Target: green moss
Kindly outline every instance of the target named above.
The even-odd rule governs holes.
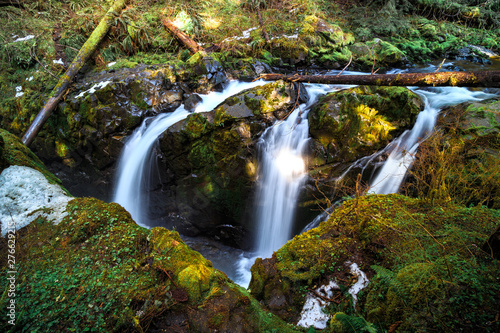
[[[487,259],[487,255],[480,251],[475,244],[482,244],[498,226],[500,216],[498,211],[480,207],[467,208],[454,205],[437,206],[428,205],[425,201],[397,195],[369,195],[347,201],[333,212],[330,218],[318,227],[295,237],[276,252],[272,259],[256,262],[252,269],[254,276],[250,286],[252,292],[257,298],[267,302],[277,289],[283,292],[286,299],[293,300],[290,305],[296,306],[295,311],[300,311],[309,286],[319,286],[336,279],[342,285],[349,279],[345,277],[345,263],[354,259],[365,272],[370,270],[366,265],[370,263],[379,265],[372,268],[378,275],[370,284],[366,303],[360,306],[360,315],[384,329],[399,320],[403,320],[402,327],[408,330],[424,330],[435,325],[452,330],[463,325],[476,328],[482,320],[492,320],[496,313],[487,309],[487,305],[498,291],[492,272],[499,269],[498,263]],[[454,309],[465,314],[470,304],[455,302],[454,297],[472,299],[479,312],[468,316],[474,320],[467,325],[460,316],[451,318]],[[483,283],[487,286],[480,296],[474,298],[475,288]],[[336,318],[331,325],[337,325],[340,318]],[[433,312],[429,314],[427,306],[432,306]],[[447,307],[453,301],[453,308]],[[467,221],[476,221],[472,225]],[[342,298],[337,299],[343,305]]]
[[[210,262],[184,244],[177,233],[161,228],[145,229],[135,224],[128,213],[116,203],[107,203],[91,198],[79,198],[71,201],[66,209],[68,214],[60,224],[55,225],[39,218],[17,234],[16,241],[20,250],[16,252],[18,276],[16,294],[16,306],[20,309],[26,309],[30,304],[30,311],[23,311],[16,317],[16,326],[37,330],[71,330],[80,331],[91,326],[95,331],[118,332],[135,328],[142,329],[152,324],[176,318],[179,313],[185,313],[187,327],[194,331],[206,331],[216,326],[226,330],[236,324],[242,324],[259,332],[282,328],[286,332],[295,331],[278,318],[265,312],[257,302],[251,299],[245,290],[235,285],[222,273],[214,269]],[[4,296],[0,300],[2,307],[1,314],[6,315],[8,298]],[[4,279],[0,284],[1,289],[6,290],[8,281]],[[234,319],[225,313],[239,313],[238,318]],[[6,273],[7,267],[5,261],[0,268]],[[228,310],[219,316],[221,308]],[[3,247],[8,241],[0,239]],[[36,243],[43,238],[43,246]]]
[[[61,181],[46,169],[43,163],[32,151],[23,144],[19,138],[0,128],[0,136],[2,137],[3,145],[3,151],[1,157],[3,166],[0,172],[5,168],[11,165],[27,166],[39,171],[47,178],[50,183],[60,185]]]
[[[403,87],[373,87],[362,86],[329,94],[321,98],[317,104],[308,115],[311,135],[317,141],[328,150],[327,162],[352,160],[370,154],[386,145],[391,138],[400,133],[405,129],[411,127],[422,106],[420,98],[414,93]]]
[[[190,115],[185,119],[187,120],[183,129],[183,132],[190,140],[197,139],[209,133],[213,129],[213,125],[209,122],[205,116],[200,113],[195,113]]]

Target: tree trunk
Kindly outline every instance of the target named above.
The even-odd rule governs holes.
[[[198,43],[193,40],[187,35],[181,31],[167,18],[163,18],[162,21],[163,25],[173,34],[189,49],[192,54],[196,54],[197,52],[202,51],[204,52],[204,50]]]
[[[23,143],[28,146],[30,145],[41,128],[64,95],[75,76],[94,52],[97,48],[99,43],[107,33],[112,23],[113,19],[116,14],[121,12],[126,5],[127,0],[115,0],[114,4],[107,12],[89,38],[84,44],[71,64],[63,76],[60,78],[58,83],[49,96],[49,99],[38,114],[22,138]]]
[[[265,80],[282,80],[294,82],[301,82],[331,84],[362,85],[393,86],[417,86],[421,87],[446,86],[469,87],[481,87],[500,88],[500,71],[477,71],[475,72],[454,72],[420,73],[390,74],[364,75],[297,75],[275,74],[264,74],[259,77]]]

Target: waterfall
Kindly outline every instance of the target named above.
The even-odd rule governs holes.
[[[164,113],[152,118],[145,119],[141,125],[127,140],[121,154],[118,165],[114,192],[114,196],[112,201],[120,204],[131,214],[133,218],[139,225],[147,227],[149,223],[147,216],[148,204],[148,183],[153,165],[155,161],[152,155],[152,150],[159,136],[172,125],[188,116],[189,112],[185,110],[183,105],[171,113]],[[210,111],[227,98],[244,90],[265,84],[262,80],[254,81],[256,82],[244,83],[232,80],[223,92],[212,92],[206,95],[200,95],[202,102],[198,104],[194,112]]]
[[[256,200],[256,220],[257,224],[256,251],[249,257],[241,256],[238,269],[238,277],[236,282],[243,286],[248,286],[251,277],[250,268],[257,257],[268,258],[291,238],[295,211],[299,194],[306,177],[306,164],[303,156],[308,139],[309,129],[307,115],[309,108],[317,99],[321,95],[333,90],[332,86],[318,85],[306,85],[309,96],[309,101],[299,107],[290,114],[286,120],[278,122],[264,132],[257,144],[260,153],[258,185]]]
[[[440,110],[445,106],[454,105],[469,101],[479,101],[496,95],[488,94],[481,91],[471,91],[466,88],[454,87],[441,87],[418,90],[414,91],[424,99],[425,105],[424,110],[420,112],[412,129],[404,132],[401,136],[394,140],[390,147],[391,151],[387,159],[371,182],[370,188],[368,193],[379,194],[397,193],[407,171],[411,166],[414,160],[415,153],[420,142],[428,137],[432,133]]]
[[[375,153],[370,156],[366,156],[353,163],[337,180],[342,179],[353,168],[358,167],[364,170],[371,163],[382,154],[389,154],[388,158],[377,171],[370,181],[371,185],[367,193],[374,194],[388,194],[397,192],[403,181],[407,171],[411,166],[414,160],[415,154],[420,142],[424,140],[432,133],[439,113],[444,107],[458,104],[469,101],[478,101],[496,96],[495,94],[490,94],[479,91],[472,91],[466,88],[458,87],[439,87],[433,88],[420,89],[412,88],[412,90],[423,98],[424,102],[424,109],[418,116],[416,122],[411,130],[406,131],[382,150]],[[318,226],[321,222],[326,221],[333,210],[333,207],[328,207],[326,211],[321,213],[301,231],[304,232]]]

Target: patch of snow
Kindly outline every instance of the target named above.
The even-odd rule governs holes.
[[[35,38],[35,36],[33,35],[28,35],[22,38],[18,38],[15,40],[13,41],[15,42],[19,42],[29,40]]]
[[[116,62],[112,62],[107,65],[109,67],[110,67],[116,64]]]
[[[306,301],[301,312],[301,316],[299,321],[296,325],[308,328],[308,327],[312,326],[318,329],[324,329],[327,327],[327,323],[330,318],[330,315],[324,312],[324,309],[328,304],[327,300],[326,302],[315,294],[318,294],[327,298],[333,298],[333,289],[340,289],[338,285],[335,282],[331,281],[328,285],[321,286],[315,290],[315,293],[309,293],[306,298]]]
[[[270,38],[270,40],[278,39],[279,38],[296,39],[298,38],[298,33],[297,33],[293,35],[286,35],[278,36]]]
[[[112,81],[105,81],[94,84],[90,89],[89,89],[80,93],[80,94],[75,97],[75,98],[79,98],[84,96],[86,92],[87,93],[91,94],[95,93],[98,89],[101,89],[107,86]]]
[[[20,97],[25,94],[24,93],[23,91],[22,93],[22,86],[17,86],[16,89],[16,93],[15,97],[18,98],[16,97]]]
[[[316,289],[314,293],[309,293],[306,297],[306,301],[301,312],[299,321],[297,325],[307,328],[311,326],[317,329],[325,329],[331,316],[323,310],[329,303],[320,297],[317,296],[319,295],[325,298],[333,298],[333,290],[340,289],[338,285],[335,282],[331,281],[328,285],[322,286]],[[361,271],[356,263],[347,262],[346,264],[350,264],[350,273],[358,277],[357,282],[349,288],[348,292],[353,298],[353,304],[355,308],[357,300],[357,293],[368,285],[369,281],[365,273]]]
[[[257,27],[253,27],[249,29],[242,32],[242,36],[237,36],[229,37],[223,40],[223,42],[227,42],[229,41],[245,39],[250,37],[250,32],[257,29]]]
[[[357,295],[359,291],[366,287],[368,285],[369,281],[365,273],[359,269],[358,265],[356,263],[352,263],[350,266],[350,273],[358,277],[357,281],[348,291],[351,295],[353,299],[353,304],[354,308],[355,308],[357,300]]]
[[[67,214],[65,211],[68,202],[74,198],[66,195],[64,191],[59,186],[49,183],[42,173],[34,169],[23,166],[11,166],[0,173],[0,207],[1,233],[3,237],[10,230],[17,230],[27,225],[38,217],[43,217],[57,225]]]
[[[53,60],[54,65],[55,64],[59,64],[64,65],[64,61],[63,63],[62,58],[61,58],[57,60]]]

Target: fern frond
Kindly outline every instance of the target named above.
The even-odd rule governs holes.
[[[341,312],[339,312],[334,315],[332,319],[331,326],[336,331],[344,333],[359,333],[364,332],[373,333],[377,333],[377,331],[373,324],[366,321],[363,317],[357,316],[351,316]]]

